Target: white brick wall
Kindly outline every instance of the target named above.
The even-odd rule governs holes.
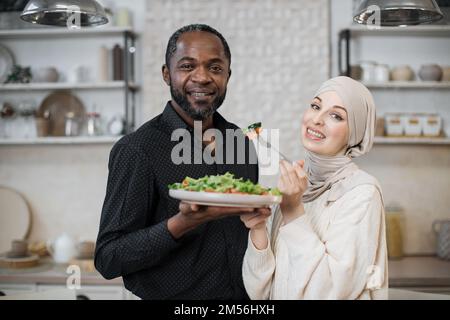
[[[195,0],[191,1],[173,0],[147,0],[146,30],[143,36],[144,46],[144,96],[143,117],[144,121],[161,112],[166,101],[170,99],[169,89],[162,81],[161,68],[168,39],[175,30],[185,25],[193,23],[205,23],[211,25],[224,35],[230,45],[232,56],[232,73],[225,102],[219,111],[229,120],[243,126],[261,120],[265,128],[280,128],[281,148],[288,155],[295,158],[300,156],[299,133],[301,112],[321,83],[329,77],[329,5],[327,0],[297,0],[265,0],[261,1],[249,0]]]

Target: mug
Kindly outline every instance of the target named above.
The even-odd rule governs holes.
[[[450,260],[450,220],[438,220],[433,222],[432,227],[434,232],[437,236],[437,255],[442,259],[446,260]]]
[[[389,80],[390,75],[390,71],[388,66],[384,64],[379,64],[375,66],[374,71],[374,81],[380,83],[388,82]]]
[[[373,82],[375,79],[374,75],[376,64],[375,62],[369,61],[364,61],[360,63],[361,69],[362,67],[362,81],[365,82]]]
[[[11,244],[11,250],[7,253],[7,257],[12,258],[19,258],[27,256],[28,252],[28,242],[25,240],[13,240]]]
[[[78,253],[78,258],[81,259],[89,259],[93,258],[95,250],[95,243],[92,241],[83,241],[79,243],[77,247]]]
[[[91,79],[90,68],[86,66],[78,66],[74,68],[68,73],[68,82],[74,83],[78,83],[89,82]]]

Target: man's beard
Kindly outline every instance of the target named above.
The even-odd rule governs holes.
[[[179,91],[175,90],[171,84],[170,86],[170,90],[172,98],[192,119],[197,120],[204,120],[213,115],[217,109],[221,106],[225,98],[226,94],[226,89],[223,94],[216,97],[209,108],[202,108],[198,110],[193,107],[188,100],[186,95],[184,95]]]

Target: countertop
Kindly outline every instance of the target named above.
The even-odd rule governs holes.
[[[4,283],[17,284],[66,284],[67,278],[75,273],[73,272],[66,272],[67,268],[67,265],[54,264],[50,259],[41,261],[39,265],[35,267],[24,269],[10,269],[0,268],[0,284]],[[123,285],[122,277],[110,280],[104,279],[97,271],[91,272],[84,271],[80,269],[81,277],[81,285]]]
[[[442,260],[434,256],[420,256],[414,257],[406,257],[399,260],[389,260],[389,287],[438,287],[450,287],[450,261]]]
[[[389,286],[392,288],[415,287],[450,287],[450,261],[441,260],[433,256],[422,256],[420,257],[406,257],[400,260],[389,260]],[[43,261],[39,266],[27,269],[6,269],[0,268],[0,283],[7,283],[24,284],[29,283],[52,284],[65,284],[70,274],[66,272],[66,266],[53,264],[51,261]],[[97,272],[91,272],[81,271],[81,284],[90,285],[123,285],[122,277],[111,280],[106,280]]]

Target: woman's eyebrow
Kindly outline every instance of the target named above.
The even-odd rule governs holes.
[[[333,108],[336,108],[341,109],[347,113],[347,110],[343,107],[338,105],[334,105]]]
[[[316,99],[320,101],[321,103],[322,101],[322,99],[316,96],[316,97],[313,98]]]

